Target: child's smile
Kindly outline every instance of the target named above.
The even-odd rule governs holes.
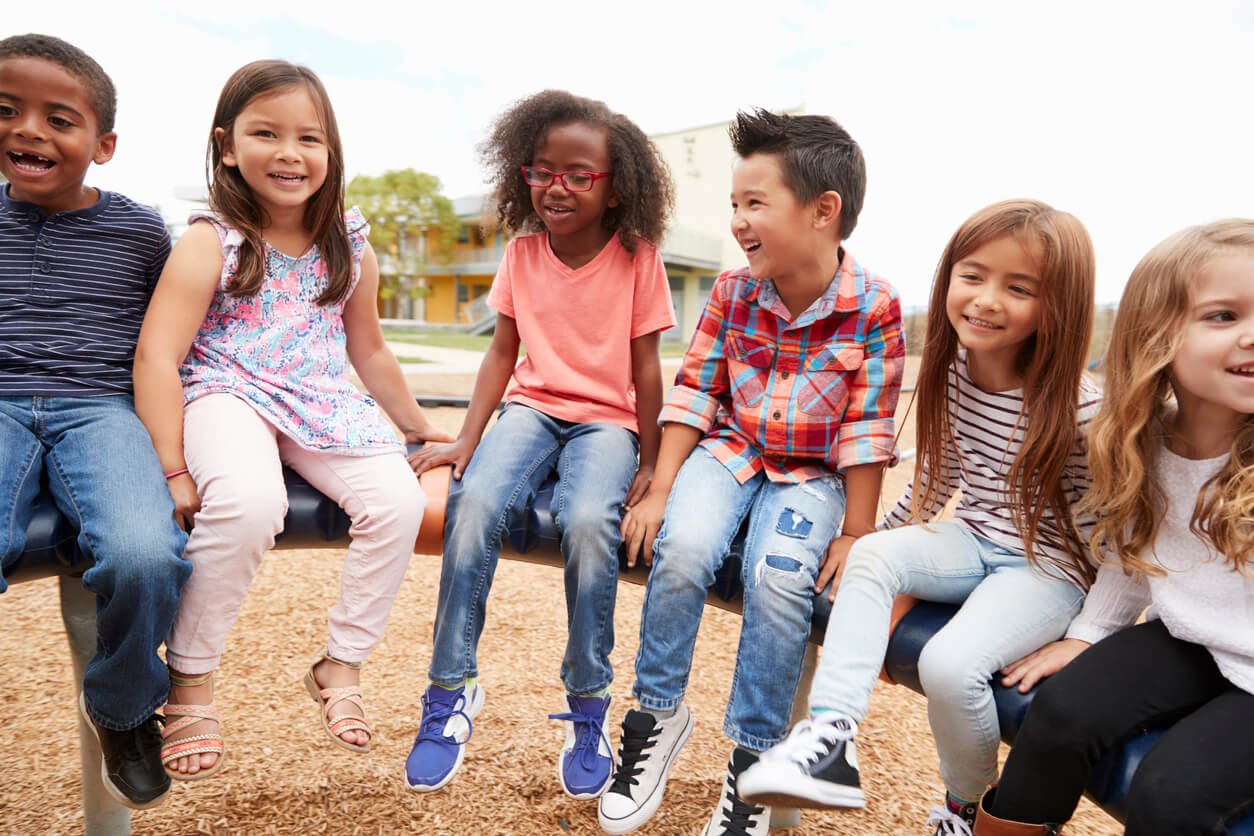
[[[94,190],[84,189],[82,179],[91,163],[102,164],[112,157],[115,140],[113,132],[99,134],[94,108],[82,81],[59,65],[44,59],[28,57],[9,57],[0,62],[0,170],[10,182],[10,197],[34,203],[51,213],[89,207],[96,199]]]
[[[590,190],[579,192],[568,190],[560,178],[555,178],[548,187],[531,187],[532,206],[550,234],[550,242],[555,254],[570,266],[580,266],[596,255],[612,236],[612,231],[605,228],[602,219],[607,209],[619,204],[611,185],[611,177],[594,180]],[[583,122],[574,122],[550,128],[537,145],[531,165],[559,174],[574,172],[609,172],[611,167],[610,153],[607,133],[603,128]]]

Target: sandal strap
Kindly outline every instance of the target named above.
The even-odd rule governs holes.
[[[368,735],[373,733],[368,723],[362,718],[345,715],[334,721],[329,723],[329,728],[332,734],[338,737],[349,731],[358,730],[365,731]]]
[[[347,687],[319,689],[319,693],[323,703],[323,714],[329,718],[329,713],[331,708],[341,702],[348,701],[361,711],[365,711],[363,695],[360,686],[351,686]],[[346,714],[342,717],[356,717],[364,720],[364,714]]]
[[[214,671],[210,671],[204,674],[196,675],[185,675],[168,668],[169,678],[170,683],[176,686],[183,687],[189,687],[204,684],[212,679]]]
[[[328,651],[324,650],[319,658],[315,663],[315,667],[320,661],[325,660],[346,668],[354,670],[361,670],[363,662],[351,662],[342,660],[332,656]]]
[[[225,749],[224,742],[220,735],[211,734],[183,738],[162,748],[162,761],[163,765],[182,757],[199,754],[215,754],[221,757]]]

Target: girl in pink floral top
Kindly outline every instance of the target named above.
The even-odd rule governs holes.
[[[242,67],[228,81],[219,99],[208,151],[211,214],[195,214],[161,276],[142,330],[135,362],[136,406],[163,464],[179,520],[191,530],[185,554],[195,567],[166,645],[172,689],[167,706],[163,760],[172,778],[204,778],[220,770],[226,754],[212,692],[212,675],[262,554],[272,546],[287,510],[282,465],[290,466],[346,510],[352,521],[339,601],[329,616],[327,649],[305,675],[305,685],[319,705],[323,727],[337,745],[358,752],[368,751],[370,740],[359,683],[359,667],[378,641],[414,546],[425,502],[399,439],[378,410],[381,405],[409,441],[450,440],[430,423],[410,395],[396,359],[383,342],[375,305],[379,270],[359,211],[344,212],[342,153],[335,118],[323,86],[311,70],[281,61],[259,61]],[[359,393],[348,379],[347,359],[378,402]]]

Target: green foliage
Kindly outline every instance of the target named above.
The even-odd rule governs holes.
[[[457,240],[459,223],[450,200],[442,194],[440,181],[436,176],[410,168],[386,172],[378,176],[358,175],[352,179],[346,190],[346,206],[358,205],[371,226],[369,239],[381,261],[381,296],[388,299],[402,289],[409,295],[422,295],[425,289],[412,285],[409,280],[424,273],[427,264],[449,262],[452,244]],[[428,237],[427,230],[436,230],[434,240]]]

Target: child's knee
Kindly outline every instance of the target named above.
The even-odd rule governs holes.
[[[974,694],[987,687],[988,675],[961,647],[955,647],[943,640],[943,634],[938,634],[923,647],[918,660],[918,673],[921,686],[928,699],[955,700]]]
[[[209,480],[202,489],[202,505],[196,521],[198,525],[207,524],[244,544],[266,539],[275,536],[281,530],[288,508],[286,489],[282,481],[275,485],[234,476],[221,476]]]

